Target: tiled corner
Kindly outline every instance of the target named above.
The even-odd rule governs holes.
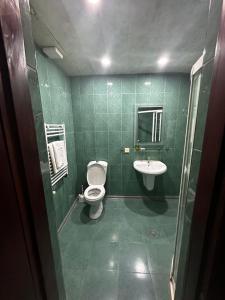
[[[22,21],[23,33],[25,49],[26,61],[27,65],[33,68],[33,69],[37,69],[36,68],[35,47],[34,44],[31,27],[32,27],[31,20],[30,8],[29,1],[20,1],[19,3],[20,7],[21,21]]]

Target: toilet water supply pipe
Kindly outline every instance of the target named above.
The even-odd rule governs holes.
[[[81,194],[79,194],[78,199],[79,197],[79,202],[84,202],[84,188],[82,183],[81,188]]]

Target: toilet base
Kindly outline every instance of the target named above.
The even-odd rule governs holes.
[[[100,204],[94,205],[90,205],[90,209],[89,214],[90,219],[94,219],[93,220],[97,219],[101,216],[103,209],[103,204],[101,200],[99,203]]]

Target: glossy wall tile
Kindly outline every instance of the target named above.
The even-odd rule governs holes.
[[[66,130],[67,150],[69,174],[65,177],[57,184],[55,189],[56,193],[53,195],[53,199],[56,216],[56,225],[59,226],[67,213],[76,196],[76,191],[75,187],[77,175],[74,134],[73,115],[72,108],[71,95],[70,78],[65,75],[54,63],[38,50],[36,50],[38,77],[39,81],[44,122],[49,123],[64,123]]]
[[[109,163],[109,169],[107,187],[107,193],[113,195],[154,195],[158,196],[173,195],[178,195],[179,189],[182,160],[185,134],[189,88],[189,76],[185,74],[161,75],[149,74],[151,75],[123,76],[108,76],[76,77],[72,78],[71,83],[76,147],[78,170],[78,175],[77,190],[81,191],[81,184],[86,185],[86,165],[91,160],[107,160]],[[163,138],[163,146],[159,149],[151,147],[146,153],[135,153],[133,148],[130,154],[126,155],[121,152],[122,147],[134,147],[134,112],[135,104],[163,105],[165,114],[165,130]],[[157,178],[155,189],[150,193],[144,188],[140,174],[136,174],[132,166],[132,162],[137,158],[143,159],[148,157],[155,159],[160,159],[166,163],[168,167],[168,172],[161,177]],[[150,85],[145,84],[150,81]]]
[[[55,210],[50,182],[50,178],[48,166],[48,162],[45,139],[44,132],[44,126],[43,111],[40,92],[40,84],[38,76],[37,67],[37,63],[35,53],[35,46],[34,46],[31,28],[30,10],[29,1],[21,1],[19,2],[22,21],[24,39],[28,81],[29,85],[29,90],[31,98],[32,109],[36,131],[36,136],[37,142],[40,161],[40,165],[42,174],[43,185],[45,196],[46,210],[47,210],[49,226],[50,235],[53,254],[56,277],[60,299],[65,299],[65,294],[64,283],[62,273],[61,259],[60,255],[58,239],[57,235],[56,218]]]

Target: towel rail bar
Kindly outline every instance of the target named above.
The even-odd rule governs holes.
[[[48,145],[49,143],[49,139],[50,137],[52,142],[52,137],[60,137],[64,140],[65,146],[65,151],[66,149],[66,141],[65,124],[50,124],[44,123],[45,131],[46,145],[48,154],[49,170],[50,170],[51,184],[52,187],[60,180],[65,176],[68,175],[68,165],[67,165],[62,168],[56,173],[54,173],[53,166],[51,160],[51,158]]]
[[[49,134],[48,137],[53,137],[57,136],[64,135],[64,133],[55,133],[53,134]]]

